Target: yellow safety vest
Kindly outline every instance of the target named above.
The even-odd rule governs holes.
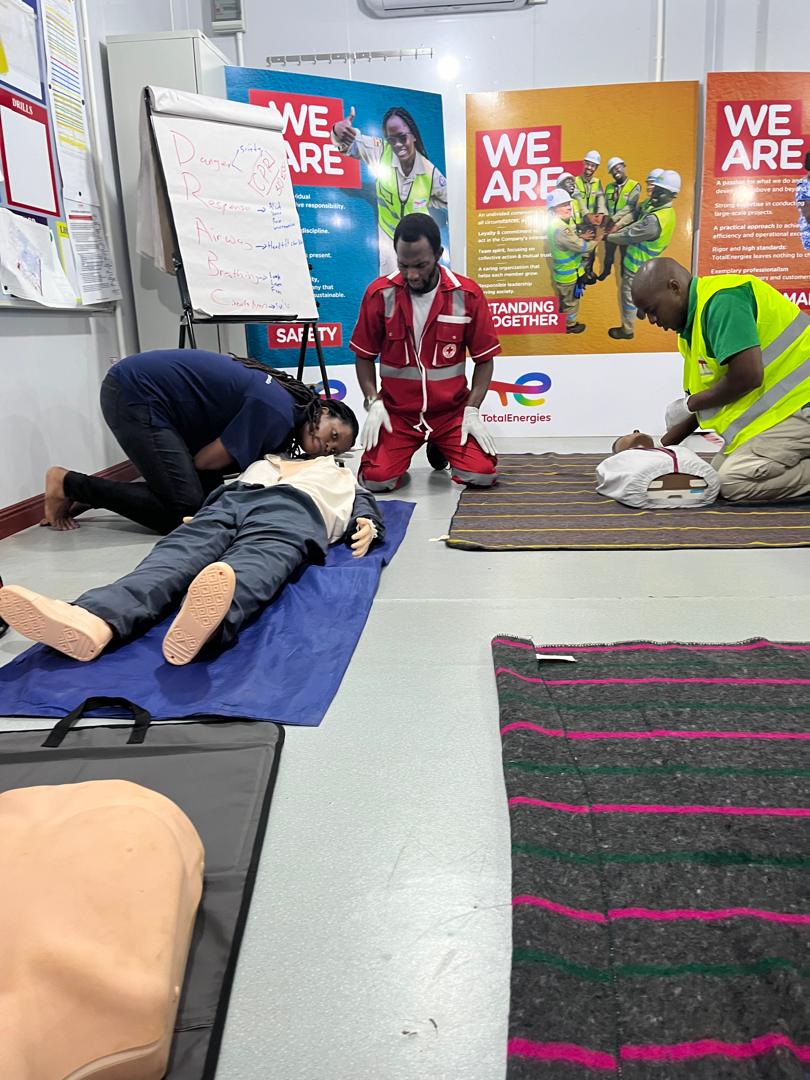
[[[396,170],[393,166],[393,151],[389,143],[385,145],[379,165],[379,175],[376,182],[379,224],[383,231],[393,239],[395,229],[403,216],[414,212],[429,213],[429,204],[432,193],[434,167],[428,172],[419,174],[414,177],[407,200],[403,203],[399,193]]]
[[[575,185],[581,196],[581,200],[587,213],[595,212],[597,196],[602,193],[601,182],[594,177],[589,183],[587,192],[582,175],[575,178]]]
[[[556,216],[549,224],[548,240],[552,258],[552,277],[555,282],[562,284],[576,283],[582,263],[582,253],[574,253],[557,246],[557,233],[569,227],[570,223]]]
[[[676,222],[675,213],[671,204],[651,211],[658,218],[660,225],[659,237],[653,241],[648,241],[628,246],[625,253],[623,266],[625,272],[635,273],[643,263],[662,254],[668,245],[673,234]]]
[[[613,215],[619,210],[623,209],[628,203],[628,196],[639,184],[635,181],[628,178],[620,188],[615,182],[609,183],[606,188],[605,195],[608,214]]]
[[[726,444],[723,453],[728,454],[752,438],[776,425],[810,402],[810,317],[769,284],[753,276],[730,274],[697,279],[697,301],[690,343],[678,338],[679,349],[684,359],[684,389],[689,394],[695,394],[717,383],[725,375],[725,367],[709,354],[703,335],[702,314],[707,302],[718,292],[749,283],[753,290],[757,308],[756,325],[761,348],[764,374],[762,385],[736,401],[712,410],[702,410],[698,415],[701,426],[712,429],[725,438]]]

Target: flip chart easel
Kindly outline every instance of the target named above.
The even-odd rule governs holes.
[[[149,138],[172,245],[172,263],[178,283],[182,309],[179,328],[179,348],[197,348],[195,326],[227,324],[294,324],[302,327],[297,376],[302,380],[310,341],[314,343],[325,398],[331,397],[318,327],[317,312],[280,131],[255,124],[259,108],[148,87],[144,91]],[[243,309],[236,315],[220,309],[228,305]],[[234,282],[244,295],[234,293]],[[205,189],[198,174],[205,175]]]

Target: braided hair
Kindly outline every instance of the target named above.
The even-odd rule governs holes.
[[[403,121],[409,128],[414,137],[416,150],[424,157],[428,156],[423,143],[422,138],[417,125],[414,119],[408,110],[403,107],[396,106],[389,109],[385,114],[382,121],[382,128],[384,137],[387,121],[393,117],[397,117]]]
[[[273,368],[255,359],[230,354],[232,359],[251,369],[259,370],[271,377],[291,395],[296,406],[303,411],[303,422],[291,432],[288,438],[280,449],[291,456],[299,456],[303,454],[299,439],[301,429],[308,426],[313,432],[320,422],[323,412],[348,426],[352,434],[352,445],[359,435],[359,424],[353,410],[343,402],[321,398],[313,386],[308,386],[285,371]]]

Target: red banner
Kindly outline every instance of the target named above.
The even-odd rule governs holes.
[[[265,107],[272,103],[280,110],[284,123],[283,132],[287,147],[287,158],[294,184],[348,188],[361,188],[360,161],[342,155],[331,140],[331,128],[345,116],[344,103],[340,98],[322,97],[278,91],[251,89],[249,93],[250,103]]]
[[[268,324],[267,331],[268,348],[300,348],[304,327],[300,324],[290,323]],[[321,345],[325,348],[342,346],[342,323],[318,323],[317,330]],[[312,339],[310,335],[309,346],[312,349]]]
[[[810,146],[803,117],[810,107],[810,74],[770,72],[711,73],[707,80],[704,168],[701,201],[701,222],[698,270],[701,276],[721,274],[752,274],[770,283],[799,306],[810,310],[810,176],[804,160]]]
[[[496,331],[499,336],[508,334],[565,333],[565,318],[559,312],[559,305],[556,297],[550,297],[524,297],[502,298],[488,302]]]
[[[476,131],[475,149],[476,171],[476,205],[478,209],[491,209],[530,207],[543,203],[563,172],[576,170],[577,162],[561,162],[561,126],[550,125],[544,128],[516,128]]]
[[[717,102],[716,122],[715,176],[767,175],[802,170],[805,140],[802,134],[802,100],[736,101]]]

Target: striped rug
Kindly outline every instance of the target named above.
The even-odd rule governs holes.
[[[735,505],[720,501],[708,508],[685,510],[635,510],[596,494],[595,466],[606,455],[501,455],[498,463],[498,484],[490,490],[467,489],[462,492],[446,543],[451,547],[486,550],[578,550],[800,547],[810,545],[810,504],[757,506]]]
[[[810,1069],[810,645],[751,641],[733,645],[623,644],[542,648],[542,656],[576,658],[539,660],[530,640],[500,636],[492,640],[513,848],[513,958],[507,1080],[605,1080],[730,1080],[807,1077]]]

